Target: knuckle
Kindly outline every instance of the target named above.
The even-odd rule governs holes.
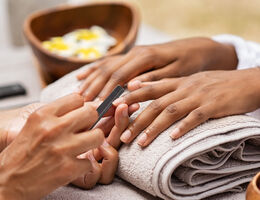
[[[151,74],[147,74],[147,79],[151,81],[155,81],[158,80],[158,76],[154,73],[149,73]]]
[[[34,114],[33,112],[31,116],[34,118],[38,119],[42,119],[46,116],[45,109],[43,108],[41,109],[40,109],[34,112]]]
[[[101,76],[107,77],[111,75],[111,72],[105,64],[103,67],[98,68]]]
[[[53,146],[50,150],[49,154],[50,153],[52,156],[58,157],[62,157],[63,153],[64,155],[64,150],[58,146]]]
[[[206,117],[204,113],[205,112],[203,112],[199,110],[195,110],[194,112],[193,110],[193,114],[196,120],[201,121],[205,119]]]
[[[171,104],[167,106],[165,110],[167,114],[177,114],[178,112],[178,106],[177,108],[176,104]]]
[[[44,140],[47,140],[52,138],[56,136],[60,133],[64,131],[69,124],[68,122],[64,121],[65,122],[60,122],[53,119],[50,123],[50,121],[46,121],[46,122],[40,124],[39,132],[42,134]]]
[[[126,76],[124,75],[120,72],[116,71],[117,72],[114,72],[111,76],[110,80],[115,83],[121,83],[126,81]]]
[[[154,94],[155,90],[155,87],[153,85],[149,85],[144,88],[144,89],[147,94]]]
[[[154,56],[154,52],[153,48],[152,48],[148,46],[136,46],[135,49],[135,53],[142,56],[142,57],[147,58],[152,58]]]
[[[161,111],[163,109],[162,105],[159,100],[155,100],[153,101],[152,101],[148,107],[150,107],[148,108],[156,112]]]
[[[72,99],[72,101],[82,103],[80,104],[84,104],[84,97],[78,93],[73,93],[72,95],[71,93]]]

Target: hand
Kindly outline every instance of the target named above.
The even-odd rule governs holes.
[[[95,108],[89,105],[83,107],[84,101],[81,95],[76,94],[72,94],[40,108],[35,112],[31,114],[23,128],[19,134],[15,139],[0,155],[0,196],[5,199],[24,199],[28,200],[33,199],[39,199],[58,187],[68,183],[82,175],[87,171],[91,171],[93,167],[91,161],[84,159],[78,159],[79,155],[92,149],[97,148],[104,142],[104,133],[99,129],[94,129],[90,131],[86,131],[99,118]]]
[[[45,104],[41,103],[34,103],[21,108],[16,109],[7,111],[2,111],[0,114],[1,121],[0,128],[0,152],[9,145],[20,132],[30,115],[31,114]]]
[[[129,107],[125,104],[121,104],[116,108],[114,116],[110,116],[107,118],[102,120],[97,126],[99,128],[104,132],[106,137],[107,137],[105,141],[101,147],[85,154],[81,155],[82,158],[88,159],[92,162],[93,170],[88,172],[71,183],[75,185],[85,189],[89,189],[94,187],[97,182],[103,184],[107,184],[111,183],[115,175],[118,163],[118,152],[115,150],[118,149],[120,145],[120,138],[121,134],[127,127],[129,123],[129,116],[139,108],[139,104],[134,104]]]
[[[211,118],[218,118],[226,116],[245,113],[253,111],[260,107],[260,68],[253,68],[248,70],[201,72],[187,77],[163,80],[155,82],[150,82],[142,83],[141,88],[122,97],[114,102],[115,106],[121,103],[131,104],[137,102],[142,102],[151,99],[155,99],[128,127],[128,129],[121,135],[121,140],[126,143],[131,142],[140,132],[144,130],[143,134],[137,143],[143,147],[148,145],[163,131],[179,120],[181,120],[175,127],[171,135],[172,139],[177,139],[200,124]]]
[[[140,82],[160,80],[164,78],[186,76],[203,70],[224,69],[222,70],[235,69],[237,65],[237,59],[235,51],[232,46],[215,42],[213,40],[205,38],[193,38],[189,39],[179,40],[162,44],[147,46],[136,46],[125,55],[122,55],[106,58],[94,64],[94,66],[84,71],[76,76],[80,80],[85,79],[79,90],[80,93],[85,95],[85,100],[88,101],[92,100],[97,96],[103,99],[112,91],[115,86],[119,84],[122,86],[128,82],[128,88],[130,91],[139,88]]]

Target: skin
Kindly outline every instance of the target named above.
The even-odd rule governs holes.
[[[129,116],[134,112],[139,109],[139,104],[134,104],[129,107],[125,104],[121,104],[116,108],[114,116],[109,116],[98,124],[97,127],[102,130],[105,135],[106,139],[102,146],[90,152],[81,155],[82,158],[88,158],[93,161],[99,161],[99,163],[95,162],[95,164],[92,171],[88,171],[87,173],[73,181],[73,184],[85,189],[89,189],[95,186],[96,182],[103,184],[108,184],[112,182],[117,168],[118,160],[118,152],[116,151],[120,146],[121,143],[120,138],[121,134],[127,127],[129,123]],[[111,108],[107,115],[108,115],[112,112]]]
[[[89,104],[84,104],[84,98],[78,94],[73,94],[46,105],[35,105],[16,110],[9,112],[5,112],[5,123],[10,126],[1,126],[1,133],[9,133],[4,136],[4,142],[0,142],[8,146],[2,146],[4,150],[0,153],[0,199],[39,199],[60,186],[65,185],[72,181],[77,185],[84,188],[90,188],[98,182],[106,184],[111,182],[114,176],[117,167],[118,157],[118,153],[109,143],[104,140],[104,132],[98,127],[88,131],[89,127],[97,120],[98,116],[96,110],[96,106]],[[114,117],[110,117],[115,119],[122,118],[128,122],[128,116],[122,114],[128,112],[128,105],[120,105],[115,111]],[[7,123],[7,118],[11,119],[18,110],[24,112],[15,119],[18,125],[16,129],[12,128],[12,123]],[[101,161],[99,164],[91,153],[95,148],[99,151]],[[127,126],[126,123],[119,125],[117,121],[116,124],[111,123],[112,127],[121,131]],[[114,139],[113,143],[119,143]]]
[[[253,68],[248,70],[214,71],[202,72],[185,77],[168,79],[152,82],[143,82],[138,89],[120,98],[113,103],[118,106],[121,103],[132,104],[136,102],[142,102],[151,99],[155,99],[128,127],[126,131],[122,134],[121,139],[124,143],[130,143],[139,134],[144,131],[138,142],[140,146],[144,147],[150,144],[160,133],[179,120],[173,131],[170,135],[172,139],[176,139],[182,136],[189,131],[209,119],[245,113],[253,111],[260,107],[260,68]]]
[[[141,82],[154,81],[164,78],[168,78],[186,76],[198,72],[208,70],[215,70],[219,69],[226,70],[233,70],[237,65],[237,58],[233,46],[219,43],[207,38],[190,38],[161,44],[146,46],[137,46],[132,49],[126,54],[106,58],[97,62],[90,68],[78,74],[77,78],[80,80],[84,80],[79,90],[79,92],[85,96],[85,100],[88,101],[93,100],[96,96],[103,100],[114,88],[118,84],[122,86],[128,83],[128,89],[131,90],[138,88]]]

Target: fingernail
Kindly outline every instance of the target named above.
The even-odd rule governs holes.
[[[120,140],[124,142],[128,142],[129,138],[130,140],[131,135],[131,131],[127,129],[127,130],[123,132],[122,137],[121,135]]]
[[[131,83],[131,87],[135,88],[136,89],[140,88],[141,84],[141,81],[140,80],[136,80],[132,82]]]
[[[172,132],[170,136],[171,136],[172,139],[176,139],[177,137],[180,133],[180,129],[179,128],[175,128]]]
[[[123,102],[123,98],[120,98],[116,99],[113,103],[115,106],[117,106],[121,103]]]
[[[141,146],[143,146],[147,139],[147,134],[145,133],[143,133],[138,141],[138,144]]]
[[[101,145],[105,147],[109,147],[110,146],[108,142],[105,140],[104,140],[103,144]]]

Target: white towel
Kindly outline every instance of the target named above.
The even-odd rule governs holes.
[[[119,177],[139,188],[155,196],[165,199],[179,199],[183,200],[188,199],[195,200],[215,196],[216,199],[222,199],[226,197],[217,195],[225,192],[243,192],[246,185],[256,172],[260,170],[260,121],[254,118],[242,115],[228,117],[216,120],[211,120],[196,128],[181,138],[175,141],[171,140],[169,134],[174,127],[174,125],[159,135],[157,139],[145,149],[140,148],[135,141],[130,145],[123,145],[119,152],[120,156],[119,168],[117,173]],[[75,79],[75,75],[79,70],[64,77],[46,88],[42,93],[41,97],[42,101],[49,101],[73,92],[81,84]],[[133,119],[146,107],[149,102],[141,103],[141,109],[133,115]],[[227,194],[232,196],[232,193]]]

